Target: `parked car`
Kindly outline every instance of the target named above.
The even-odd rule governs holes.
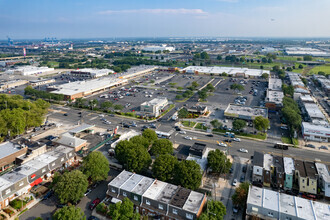
[[[235,186],[237,185],[237,179],[234,179],[232,185]]]
[[[316,148],[315,145],[311,144],[307,144],[306,147],[313,148],[315,149]]]
[[[64,113],[63,116],[68,116],[68,114],[66,113]]]
[[[243,153],[248,153],[248,150],[243,148],[239,149],[239,151]]]
[[[90,210],[92,210],[102,201],[98,198],[97,198],[94,200],[93,201],[90,205]]]
[[[191,140],[192,140],[192,137],[189,136],[185,136],[184,139]]]
[[[91,189],[87,189],[87,190],[84,194],[84,196],[86,196],[91,192],[93,191]]]
[[[180,134],[185,134],[187,133],[183,130],[179,131]]]
[[[51,197],[54,193],[54,192],[55,191],[51,190],[47,192],[45,196],[44,196],[42,200],[46,200]]]
[[[245,180],[245,175],[243,173],[240,178],[240,182],[244,182]]]
[[[240,142],[242,140],[239,138],[234,138],[233,140],[237,142]]]
[[[205,136],[210,137],[214,137],[214,135],[212,134],[208,134]]]
[[[324,146],[323,144],[321,147],[318,148],[321,149],[328,150],[328,147]]]
[[[234,214],[238,213],[239,207],[240,206],[235,205],[237,206],[233,206],[233,213],[236,213]]]

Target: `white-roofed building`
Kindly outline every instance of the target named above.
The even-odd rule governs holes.
[[[307,141],[312,141],[325,142],[330,143],[330,125],[328,124],[324,125],[320,124],[315,124],[308,122],[302,122],[302,132],[303,138]]]
[[[318,173],[319,181],[320,188],[321,188],[324,193],[325,197],[326,197],[330,198],[330,173],[329,166],[326,165],[322,163],[315,163],[316,168]]]
[[[163,109],[168,105],[168,101],[167,98],[156,98],[150,101],[144,102],[140,105],[140,110],[141,112],[145,112],[150,113],[150,116],[158,117],[160,114],[162,109]]]
[[[54,71],[54,68],[44,67],[28,66],[20,66],[22,67],[18,67],[14,70],[14,74],[17,74],[26,76],[31,75],[35,75],[39,74],[46,73]]]

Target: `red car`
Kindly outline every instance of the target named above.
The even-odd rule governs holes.
[[[90,210],[92,210],[102,201],[98,198],[96,198],[90,205]]]

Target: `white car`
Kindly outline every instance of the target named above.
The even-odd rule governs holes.
[[[219,146],[226,147],[227,147],[227,144],[226,144],[222,142],[221,143],[220,141]]]
[[[248,153],[248,150],[247,150],[243,148],[239,149],[239,151],[243,153]]]
[[[234,179],[232,185],[235,186],[237,185],[237,179]]]
[[[178,133],[182,134],[186,134],[186,131],[182,130]]]
[[[237,142],[240,142],[242,140],[239,138],[234,138],[233,140]]]
[[[192,137],[188,136],[187,136],[185,137],[184,138],[184,139],[191,140],[192,140]]]
[[[105,117],[102,113],[101,115],[98,116],[101,117],[103,117],[101,118]]]

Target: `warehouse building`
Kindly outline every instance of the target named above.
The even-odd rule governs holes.
[[[5,90],[17,87],[23,85],[27,84],[29,82],[26,80],[11,80],[13,81],[8,81],[0,84],[0,91],[3,90]]]
[[[27,66],[23,66],[21,67],[17,67],[17,68],[13,70],[13,74],[20,75],[28,76],[29,75],[34,75],[46,73],[50,73],[50,72],[54,71],[54,68],[45,67]]]
[[[314,141],[330,143],[330,126],[329,124],[323,125],[319,125],[307,122],[302,122],[302,134],[305,141]]]
[[[190,66],[183,69],[182,72],[185,73],[200,74],[198,73],[205,74],[213,74],[220,75],[223,73],[236,77],[255,78],[261,77],[264,73],[270,74],[270,71],[266,70],[254,69],[243,68],[227,67],[220,67],[216,66],[212,67],[198,66]]]
[[[168,101],[167,98],[156,98],[150,101],[145,102],[140,105],[140,111],[143,112],[148,113],[148,115],[152,116],[157,117],[160,115],[161,111],[162,110],[168,105]]]
[[[175,50],[175,47],[169,46],[168,46],[165,44],[164,44],[160,46],[147,46],[142,49],[142,50],[152,52],[160,51],[164,51],[166,50],[171,52]]]
[[[329,219],[330,213],[330,206],[327,204],[310,200],[305,199],[298,197],[274,191],[267,189],[254,186],[250,186],[248,194],[247,203],[246,215],[251,218],[269,219],[302,220],[325,220]]]
[[[141,214],[151,216],[160,216],[167,219],[197,219],[203,211],[203,208],[206,203],[207,199],[206,195],[178,186],[130,172],[124,170],[108,184],[107,196],[122,200],[125,198],[129,198],[134,203],[137,208],[137,211]]]
[[[109,69],[95,69],[83,68],[85,69],[80,69],[71,71],[69,74],[71,76],[76,78],[85,79],[90,79],[97,78],[109,75],[110,74],[114,73],[114,71]]]
[[[225,117],[230,118],[237,118],[247,120],[254,120],[257,116],[261,116],[265,118],[268,118],[268,110],[267,108],[257,107],[248,107],[240,105],[230,104],[229,104],[224,113]]]
[[[33,80],[29,81],[29,84],[33,87],[45,85],[49,85],[50,84],[55,83],[55,79],[49,78],[50,79],[35,80]]]

